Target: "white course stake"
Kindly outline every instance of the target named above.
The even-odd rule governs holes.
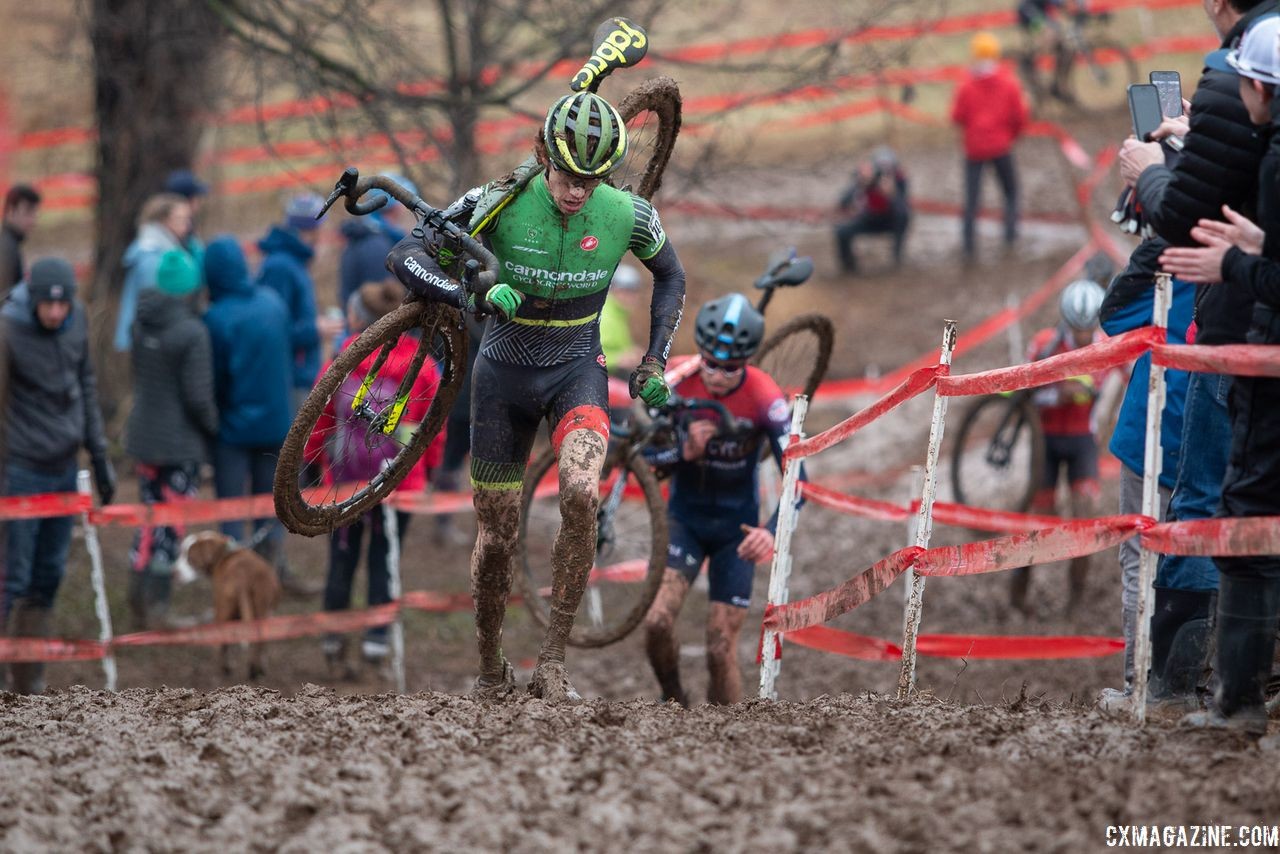
[[[1134,668],[1134,688],[1131,698],[1131,710],[1136,724],[1144,724],[1151,650],[1151,616],[1154,609],[1154,584],[1158,554],[1140,547],[1139,592],[1137,605]],[[1152,518],[1159,518],[1158,482],[1162,467],[1161,433],[1162,413],[1166,399],[1165,368],[1153,362],[1150,366],[1144,456],[1142,514]],[[1156,277],[1153,326],[1166,329],[1171,297],[1171,275],[1159,272]]]
[[[105,587],[102,554],[96,528],[90,521],[88,512],[81,515],[85,542],[91,561],[91,584],[94,592],[96,614],[100,624],[100,640],[105,644],[109,644],[113,637],[113,630]],[[108,651],[102,662],[105,680],[105,690],[115,692],[117,687],[117,672],[114,656]],[[91,495],[91,484],[89,471],[79,470],[77,477],[77,490],[81,495]]]
[[[937,466],[944,430],[944,422],[948,404],[948,398],[935,392],[935,398],[925,468],[921,502],[916,521],[915,545],[927,548],[931,537],[933,519],[932,514],[937,482]],[[921,619],[925,577],[913,573],[910,580],[910,590],[906,607],[904,639],[902,647],[902,657],[897,696],[899,700],[907,699],[915,688],[916,641]],[[952,320],[944,320],[944,332],[939,364],[949,367],[956,342],[956,323]]]
[[[905,580],[903,587],[903,631],[905,635],[909,621],[911,594],[915,576],[913,569],[908,568],[904,574]],[[924,481],[924,470],[922,465],[911,465],[911,496],[922,494]],[[915,543],[919,526],[919,514],[913,514],[908,517],[906,527],[906,542],[910,544]]]
[[[802,459],[786,460],[783,477],[773,559],[771,570],[768,599],[770,605],[785,604],[788,598],[788,587],[791,568],[791,541],[797,518],[796,506],[799,489],[799,475]],[[763,699],[776,699],[775,683],[780,671],[781,662],[778,655],[781,645],[781,635],[767,629],[762,636],[759,696]],[[794,400],[788,445],[803,438],[803,427],[808,405],[808,397],[800,394]]]
[[[389,578],[389,591],[392,601],[399,602],[402,595],[402,587],[400,567],[400,549],[397,514],[389,501],[384,501],[382,507],[385,533],[388,543],[387,565]],[[396,617],[390,627],[392,666],[397,692],[403,694],[406,689],[404,662],[404,640],[402,615],[398,611]]]

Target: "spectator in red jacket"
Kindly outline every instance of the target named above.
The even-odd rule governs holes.
[[[976,253],[975,222],[978,211],[982,171],[987,164],[993,165],[1005,197],[1004,236],[1006,247],[1016,242],[1018,225],[1018,191],[1012,149],[1028,122],[1028,109],[1019,83],[999,62],[1001,48],[998,39],[991,33],[979,32],[971,40],[971,52],[974,62],[968,77],[956,90],[951,112],[952,122],[962,128],[965,157],[965,198],[963,224],[964,253],[966,261],[972,261]]]
[[[388,437],[382,445],[370,447],[365,436],[366,423],[350,417],[349,407],[335,407],[334,400],[351,401],[379,353],[375,351],[352,373],[329,402],[307,443],[304,460],[322,462],[325,485],[365,481],[377,475],[384,460],[392,459],[401,445],[395,437]],[[385,530],[383,508],[379,504],[351,524],[330,534],[330,564],[324,592],[324,610],[332,611],[350,608],[354,574],[359,565],[362,540],[368,530],[368,606],[390,603],[390,579],[387,562],[390,543]],[[405,289],[396,281],[366,284],[352,294],[348,302],[348,325],[352,332],[342,350],[366,328],[403,303]],[[398,388],[417,350],[417,340],[407,334],[399,339],[368,392],[370,399],[389,400]],[[435,362],[428,360],[418,372],[400,430],[422,422],[438,389],[440,374]],[[440,466],[446,434],[440,432],[401,484],[401,490],[424,490],[431,471]],[[329,635],[321,643],[331,676],[348,679],[353,675],[346,661],[346,641],[341,635]],[[390,652],[386,625],[367,630],[360,651],[365,661],[374,665],[384,664]],[[397,533],[401,543],[410,519],[409,513],[397,512]]]

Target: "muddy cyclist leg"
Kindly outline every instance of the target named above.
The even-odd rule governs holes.
[[[653,603],[644,620],[645,643],[647,656],[660,686],[663,702],[674,700],[686,708],[690,707],[689,702],[681,684],[679,673],[679,652],[674,631],[674,625],[690,586],[689,582],[680,571],[668,567],[664,572],[664,578]]]
[[[596,513],[599,501],[599,481],[606,448],[606,438],[594,429],[578,429],[566,434],[559,450],[559,461],[561,525],[552,552],[553,580],[549,620],[531,690],[545,699],[579,700],[564,674],[565,647],[595,558],[597,526]]]
[[[709,677],[708,702],[715,704],[732,704],[740,701],[742,696],[742,675],[737,653],[737,641],[747,613],[746,608],[721,602],[711,602],[709,606],[706,640],[706,653]]]
[[[509,689],[513,682],[513,676],[501,649],[502,627],[512,580],[512,567],[518,532],[521,493],[520,489],[495,489],[477,488],[474,495],[474,505],[477,514],[478,532],[471,562],[471,577],[477,637],[480,659],[480,676],[476,684],[477,689]]]

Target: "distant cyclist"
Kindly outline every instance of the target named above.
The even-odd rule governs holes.
[[[700,371],[677,385],[675,392],[683,398],[713,398],[723,403],[737,424],[727,435],[715,411],[694,411],[692,421],[679,427],[675,447],[652,454],[650,461],[673,472],[668,511],[669,536],[668,565],[662,584],[645,621],[646,649],[664,698],[688,706],[688,698],[680,682],[674,624],[690,587],[707,561],[710,588],[705,650],[709,674],[708,702],[723,704],[738,702],[742,693],[737,643],[750,601],[755,565],[772,558],[777,517],[761,527],[756,471],[764,442],[768,442],[775,460],[782,461],[783,442],[789,427],[789,408],[776,382],[760,369],[746,365],[763,340],[764,319],[742,294],[733,294],[705,303],[696,317],[695,339],[701,356]]]
[[[1039,411],[1045,442],[1045,457],[1040,483],[1032,502],[1032,513],[1054,514],[1055,497],[1061,469],[1065,467],[1070,491],[1072,516],[1079,519],[1095,516],[1099,491],[1099,457],[1094,409],[1103,376],[1087,374],[1070,378],[1039,389],[1034,398]],[[1069,284],[1062,293],[1059,304],[1061,320],[1057,326],[1043,329],[1034,336],[1029,349],[1029,360],[1036,361],[1084,347],[1104,338],[1099,329],[1099,311],[1106,291],[1093,280],[1081,279]],[[1088,570],[1088,556],[1072,560],[1069,571],[1068,614],[1078,606],[1083,594]],[[1030,567],[1012,571],[1011,605],[1026,614]]]
[[[685,272],[652,207],[645,199],[602,183],[621,164],[627,151],[627,130],[617,110],[599,95],[585,92],[561,97],[552,105],[536,138],[534,158],[510,175],[470,192],[450,210],[486,240],[499,260],[498,281],[484,296],[500,313],[487,324],[472,376],[472,484],[479,529],[471,566],[481,670],[475,689],[478,696],[502,696],[514,687],[514,674],[501,649],[501,630],[512,578],[525,469],[538,428],[546,419],[559,461],[561,524],[552,552],[554,575],[550,619],[529,689],[536,696],[555,702],[580,702],[564,668],[565,648],[595,556],[598,490],[609,430],[606,360],[601,351],[598,321],[615,269],[628,250],[650,271],[654,279],[648,348],[630,377],[630,393],[650,405],[664,404],[670,393],[663,376],[671,340],[683,311]],[[458,286],[440,277],[440,266],[421,240],[409,236],[392,249],[387,265],[408,288],[461,308],[466,298]]]

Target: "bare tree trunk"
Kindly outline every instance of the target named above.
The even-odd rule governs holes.
[[[99,393],[104,412],[109,420],[124,397],[128,362],[113,351],[112,340],[123,280],[122,257],[136,230],[136,218],[145,199],[161,190],[170,169],[191,167],[204,119],[210,107],[209,91],[214,83],[210,60],[222,36],[222,28],[203,0],[91,0],[90,34],[94,53],[98,196],[96,211],[96,243],[91,298],[95,322],[94,357],[99,369]]]

